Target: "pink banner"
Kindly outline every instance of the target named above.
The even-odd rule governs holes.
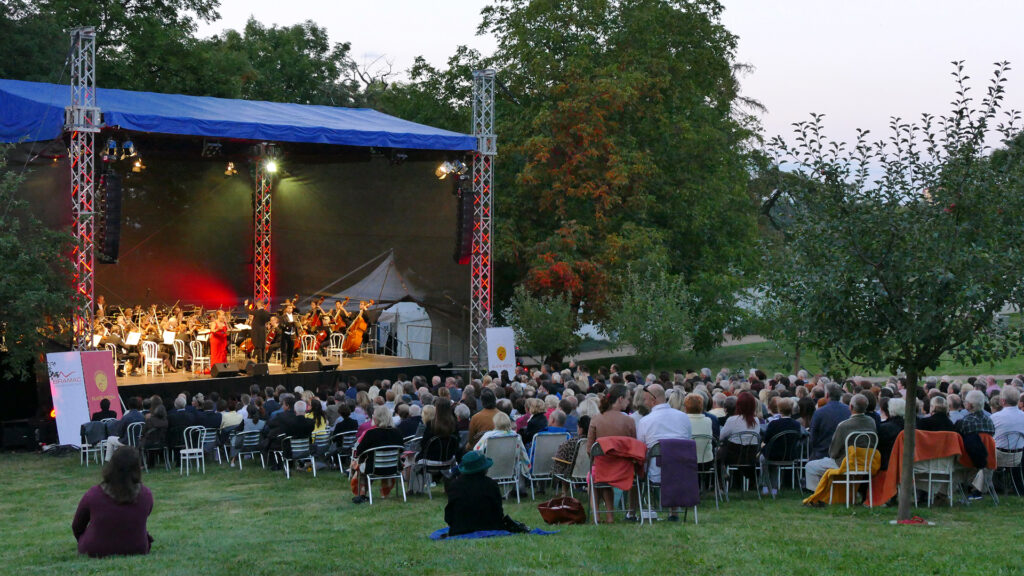
[[[119,419],[122,415],[122,409],[117,387],[116,374],[112,353],[108,350],[81,352],[81,360],[90,414],[100,411],[100,401],[105,398],[110,400],[110,409],[118,414]]]

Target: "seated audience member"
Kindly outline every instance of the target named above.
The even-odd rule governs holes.
[[[454,407],[454,411],[457,421],[456,427],[458,432],[464,432],[468,433],[471,415],[471,410],[465,403],[459,402]]]
[[[644,443],[649,449],[657,444],[662,440],[675,439],[692,439],[692,433],[691,420],[687,415],[667,404],[665,389],[659,384],[650,384],[642,389],[641,394],[647,413],[637,424],[637,439]],[[661,470],[656,460],[651,459],[647,472],[652,482],[661,482]],[[679,521],[674,507],[669,512],[669,521]]]
[[[735,399],[735,414],[727,418],[720,431],[720,443],[718,458],[720,470],[719,477],[724,479],[724,471],[727,464],[749,463],[742,460],[750,451],[749,446],[760,445],[760,426],[756,416],[757,402],[753,394],[748,391],[741,391]],[[757,440],[752,440],[751,437],[740,438],[740,434],[744,432],[754,432],[757,436]]]
[[[865,414],[868,404],[867,398],[861,394],[855,394],[850,400],[851,417],[839,424],[834,433],[827,458],[809,461],[806,466],[805,471],[808,489],[816,490],[822,477],[827,470],[839,468],[840,464],[847,455],[847,438],[850,434],[858,432],[876,432],[874,420]]]
[[[519,469],[521,474],[527,473],[530,469],[530,461],[528,453],[520,435],[519,435],[512,429],[513,425],[511,419],[504,413],[499,411],[494,414],[492,423],[493,429],[486,432],[481,438],[471,449],[485,454],[490,438],[516,436],[519,465]]]
[[[879,442],[878,449],[881,460],[881,470],[888,470],[888,465],[892,450],[898,435],[904,428],[904,418],[906,403],[903,398],[892,398],[882,404],[882,411],[887,418],[878,429]]]
[[[410,405],[407,409],[409,414],[405,417],[401,418],[398,428],[404,437],[415,436],[422,422],[421,411],[421,407],[417,405]]]
[[[768,424],[765,430],[763,439],[766,449],[773,438],[784,432],[795,432],[800,435],[802,429],[798,421],[792,418],[795,401],[791,398],[779,398],[775,401],[779,417]],[[768,486],[764,488],[766,493],[769,489],[772,495],[776,493],[779,487],[774,484],[777,475],[776,467],[767,465],[766,460],[781,461],[788,456],[797,456],[791,446],[787,446],[785,442],[776,442],[772,447],[772,452],[763,451],[760,457],[762,467],[765,471]]]
[[[581,438],[585,438],[589,428],[590,420],[590,416],[582,416],[577,421],[577,429],[575,437],[571,437],[561,444],[557,450],[553,458],[552,475],[568,476],[572,473],[574,464],[578,454],[581,444]],[[563,483],[562,490],[562,495],[569,496],[571,492],[570,487],[568,483]]]
[[[848,419],[852,415],[849,407],[840,402],[844,391],[840,386],[833,384],[827,384],[825,391],[827,398],[825,404],[816,410],[811,420],[810,433],[810,439],[809,460],[830,460],[830,450],[835,432],[840,423]],[[808,489],[813,490],[817,487],[817,476],[812,484],[808,478]],[[835,464],[827,467],[834,468]]]
[[[709,436],[713,436],[713,428],[711,418],[704,414],[704,398],[699,394],[691,393],[683,397],[683,409],[690,420],[691,430],[692,437],[700,435]],[[672,396],[679,396],[677,394]]]
[[[118,555],[148,554],[153,539],[148,533],[146,524],[153,507],[153,496],[149,489],[141,483],[140,457],[136,449],[122,446],[115,450],[102,472],[103,481],[87,491],[80,501],[72,523],[72,530],[78,544],[78,553],[96,557]]]
[[[205,427],[206,428],[219,429],[222,421],[222,414],[215,411],[214,401],[210,400],[205,400],[203,403],[203,409],[198,415],[197,420],[197,424]]]
[[[935,431],[956,432],[956,425],[951,421],[948,415],[948,406],[946,398],[940,396],[936,396],[930,401],[931,412],[930,416],[921,420],[917,424],[917,429],[924,431]]]
[[[532,444],[533,438],[536,434],[542,431],[548,426],[548,422],[545,416],[546,406],[543,400],[535,398],[530,398],[526,400],[525,407],[526,411],[529,416],[527,422],[520,432],[522,436],[524,444],[529,448]]]
[[[373,464],[372,453],[363,458],[363,454],[372,449],[387,446],[403,446],[403,439],[400,433],[394,426],[390,411],[384,405],[376,407],[372,414],[372,421],[375,426],[364,433],[356,446],[355,452],[356,458],[352,459],[353,475],[351,486],[354,494],[353,503],[358,504],[368,501],[367,492],[368,488],[365,473]],[[386,498],[395,484],[395,479],[381,480],[381,489],[382,497]]]
[[[142,407],[142,399],[136,396],[129,397],[128,404],[129,411],[124,414],[120,420],[115,423],[108,423],[108,432],[112,432],[107,441],[107,448],[105,459],[108,460],[112,457],[117,448],[128,445],[128,429],[131,424],[145,421],[145,417],[141,411]]]
[[[434,400],[434,415],[425,429],[420,443],[421,451],[416,459],[438,462],[447,460],[452,451],[458,452],[459,438],[455,414],[452,402],[448,399],[439,397]],[[432,441],[437,438],[441,439],[437,441]]]
[[[996,447],[1005,450],[1015,450],[1015,452],[1004,452],[1007,458],[1006,462],[999,462],[998,466],[1017,466],[1020,462],[1020,451],[1021,447],[1018,435],[1024,434],[1024,412],[1017,407],[1020,400],[1020,390],[1012,385],[1005,385],[999,392],[999,402],[1001,409],[990,416],[995,429],[994,436]]]
[[[559,409],[563,411],[566,415],[565,428],[572,433],[578,428],[578,423],[579,415],[576,410],[577,406],[577,401],[575,396],[565,396],[559,403]]]
[[[480,396],[480,401],[483,409],[473,415],[470,421],[469,428],[468,445],[475,445],[486,432],[493,429],[493,422],[494,416],[498,411],[496,407],[497,401],[494,391],[488,388],[484,388]]]
[[[166,446],[168,427],[168,414],[163,404],[159,404],[146,415],[140,439],[140,443],[144,451],[154,449],[160,449]]]
[[[565,413],[560,409],[553,410],[548,417],[548,425],[540,433],[563,433],[569,436],[571,435],[565,426],[567,417]]]
[[[313,425],[312,433],[315,433],[327,430],[328,422],[321,402],[314,397],[307,407],[309,408],[305,416],[306,418],[312,421]]]
[[[623,436],[635,438],[636,432],[635,421],[623,412],[630,406],[630,391],[624,384],[613,384],[603,397],[600,405],[601,413],[591,419],[587,437],[586,448],[589,452],[596,441],[601,438],[608,436]],[[597,488],[595,496],[605,503],[605,523],[613,523],[614,494],[612,488]],[[627,520],[635,520],[635,508],[631,514],[627,514]]]
[[[110,409],[110,400],[104,397],[100,402],[100,410],[92,414],[91,421],[101,421],[105,419],[117,419],[117,412]]]
[[[950,394],[947,398],[949,413],[949,418],[955,425],[966,416],[968,412],[963,406],[963,402],[959,394]]]
[[[980,435],[983,434],[994,435],[995,427],[990,416],[984,409],[986,399],[984,393],[979,390],[971,390],[965,395],[964,402],[968,414],[957,423],[957,430],[963,438],[965,451],[977,470],[971,491],[967,498],[973,500],[982,499],[982,491],[985,487],[985,476],[988,463],[988,450]]]
[[[261,433],[266,426],[266,422],[261,415],[260,410],[255,402],[250,402],[246,411],[246,416],[242,423],[241,433],[256,432]],[[232,441],[230,466],[234,466],[237,459],[237,454],[238,450],[242,445],[242,438],[237,436]]]
[[[352,410],[347,402],[341,402],[338,407],[338,417],[332,430],[332,436],[346,432],[352,432],[357,431],[359,424],[352,416]]]
[[[493,460],[487,457],[482,452],[472,451],[465,455],[459,468],[461,474],[446,486],[448,501],[445,508],[445,521],[449,526],[449,536],[488,530],[504,530],[504,516],[501,493],[498,484],[484,473],[493,465]]]

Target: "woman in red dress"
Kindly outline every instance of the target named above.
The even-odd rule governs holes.
[[[210,329],[210,358],[211,366],[214,364],[227,362],[227,344],[228,346],[226,316],[223,310],[218,310],[215,319],[211,322]]]

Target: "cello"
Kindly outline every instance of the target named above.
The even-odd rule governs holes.
[[[363,317],[365,310],[374,304],[374,300],[360,302],[360,310],[356,318],[352,320],[348,331],[346,334],[342,347],[343,352],[350,355],[356,353],[361,346],[364,334],[368,327],[368,324]]]

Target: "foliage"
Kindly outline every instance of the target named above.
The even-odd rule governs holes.
[[[0,332],[7,353],[0,355],[0,366],[5,378],[24,376],[24,371],[43,350],[46,339],[54,335],[55,327],[47,320],[69,316],[68,306],[72,298],[69,254],[71,249],[69,233],[50,230],[33,216],[27,202],[17,197],[16,192],[23,179],[19,167],[7,165],[5,149],[0,149],[0,276],[3,280],[0,284]]]
[[[582,339],[576,332],[575,316],[568,298],[564,294],[535,296],[521,286],[516,288],[509,307],[504,311],[505,319],[515,332],[517,346],[530,353],[541,355],[546,363],[551,358],[559,358],[576,350]]]
[[[648,269],[641,273],[630,269],[620,297],[610,313],[607,325],[613,329],[613,340],[615,345],[630,344],[636,351],[637,359],[651,369],[655,363],[678,353],[691,345],[691,298],[686,288],[684,279],[678,275],[672,275],[660,269]]]
[[[826,358],[835,357],[870,369],[906,370],[908,397],[914,397],[919,374],[936,366],[947,351],[976,363],[1002,358],[1019,349],[1020,331],[998,329],[993,319],[1004,305],[1022,303],[1024,288],[1019,276],[1024,267],[1024,161],[1011,149],[1013,161],[991,162],[985,144],[993,131],[1008,139],[1014,131],[1012,125],[995,125],[1001,110],[1007,64],[999,64],[979,109],[975,109],[960,63],[955,70],[958,89],[950,114],[937,118],[924,114],[918,124],[893,118],[890,138],[872,143],[862,131],[853,147],[825,140],[820,114],[797,125],[796,145],[791,147],[780,138],[773,141],[781,157],[791,161],[799,173],[814,184],[787,189],[794,216],[782,229],[781,245],[767,249],[766,283],[769,297],[788,308]],[[906,469],[899,516],[909,517],[910,469]],[[913,453],[914,411],[908,411],[905,453]],[[872,164],[882,168],[878,179],[869,178]]]
[[[472,89],[472,72],[483,67],[483,60],[479,52],[460,45],[449,59],[446,68],[440,69],[433,67],[422,57],[417,57],[409,73],[409,81],[388,83],[382,81],[367,83],[363,95],[368,106],[404,119],[459,132],[471,131]]]
[[[499,44],[493,62],[506,89],[501,91],[498,109],[500,160],[496,165],[498,273],[508,282],[496,282],[498,288],[520,278],[534,294],[567,293],[585,321],[604,321],[629,263],[648,261],[684,278],[697,306],[692,325],[695,346],[706,348],[720,341],[722,329],[734,313],[734,296],[743,281],[756,231],[755,207],[745,191],[747,174],[742,143],[750,135],[736,106],[737,83],[732,69],[736,39],[720,22],[721,6],[714,0],[691,2],[653,0],[544,2],[501,0],[484,10],[481,31],[494,34]]]

